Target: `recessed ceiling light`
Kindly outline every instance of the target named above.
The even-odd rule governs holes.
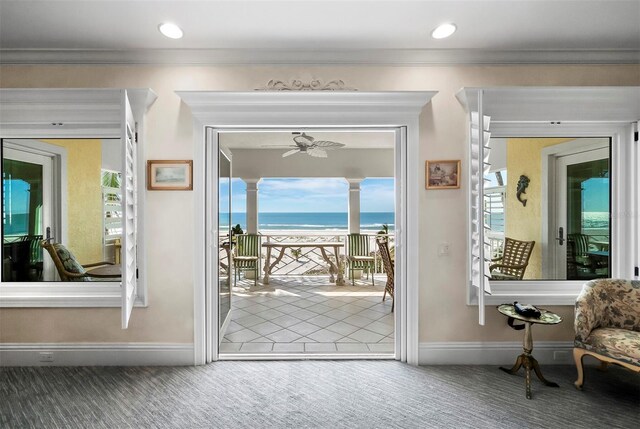
[[[182,29],[175,24],[171,23],[163,23],[158,26],[159,31],[165,36],[172,39],[179,39],[183,37],[183,33]]]
[[[443,39],[448,37],[452,35],[457,29],[456,25],[452,23],[446,23],[438,26],[432,31],[431,36],[435,39]]]

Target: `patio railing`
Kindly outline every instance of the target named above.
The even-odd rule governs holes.
[[[282,258],[273,268],[271,272],[272,276],[291,275],[329,275],[329,266],[322,254],[320,249],[316,247],[304,247],[298,248],[292,247],[286,249]],[[284,234],[261,233],[263,243],[272,242],[295,243],[317,243],[338,242],[343,244],[339,252],[340,268],[346,273],[347,234],[340,231],[333,232],[323,231],[307,231],[301,232],[297,231]],[[369,254],[375,258],[375,273],[384,273],[384,266],[375,240],[379,237],[387,237],[392,258],[394,254],[394,244],[395,238],[393,234],[382,235],[372,234],[362,234],[367,235],[369,242]],[[266,257],[266,251],[263,247],[262,252],[261,270],[263,270]],[[272,262],[276,259],[281,250],[277,249],[271,258]],[[221,248],[220,259],[226,262],[226,254]],[[332,251],[327,253],[331,260],[335,262],[335,256]]]

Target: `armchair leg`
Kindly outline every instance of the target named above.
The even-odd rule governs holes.
[[[577,370],[577,374],[578,378],[574,383],[575,386],[578,390],[582,390],[584,379],[583,359],[585,352],[583,349],[578,348],[574,348],[573,351],[574,359]]]

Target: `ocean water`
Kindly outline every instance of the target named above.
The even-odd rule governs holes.
[[[610,212],[584,212],[582,218],[582,228],[583,232],[593,230],[608,230],[610,221]],[[504,223],[505,225],[504,213],[495,212],[488,216],[486,221],[490,226],[492,231],[500,232],[504,232]]]
[[[258,219],[260,230],[309,230],[313,231],[334,230],[342,230],[346,231],[348,226],[348,214],[345,212],[326,212],[322,213],[260,213]],[[390,230],[394,230],[395,216],[393,212],[369,212],[365,213],[361,213],[361,230],[379,231],[383,224],[387,224]],[[246,229],[246,213],[232,213],[232,225],[240,224],[244,231]],[[220,213],[220,220],[221,227],[226,227],[228,217],[228,213]]]

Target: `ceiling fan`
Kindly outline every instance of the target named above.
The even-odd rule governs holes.
[[[312,137],[304,133],[292,133],[296,136],[292,137],[295,145],[288,145],[283,147],[295,148],[286,152],[281,156],[284,158],[299,153],[305,153],[312,157],[323,158],[327,158],[327,150],[337,149],[346,146],[342,143],[320,140],[317,141]]]

